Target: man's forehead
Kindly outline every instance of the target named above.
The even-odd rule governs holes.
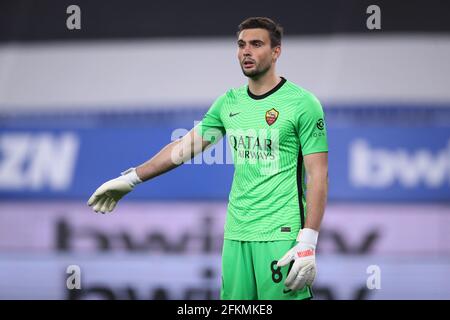
[[[259,28],[255,28],[253,29],[245,29],[240,32],[238,38],[238,40],[249,41],[255,40],[259,40],[265,42],[269,41],[269,32],[265,29]]]

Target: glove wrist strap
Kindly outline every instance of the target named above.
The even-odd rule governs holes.
[[[297,241],[300,242],[310,244],[315,246],[318,244],[317,243],[319,232],[315,230],[308,228],[305,228],[301,229],[297,237]]]
[[[120,174],[124,177],[132,186],[138,185],[136,184],[142,183],[142,181],[137,174],[135,168],[130,168]]]

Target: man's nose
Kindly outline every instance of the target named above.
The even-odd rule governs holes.
[[[250,46],[248,45],[246,45],[243,49],[243,55],[246,56],[250,56],[251,54]]]

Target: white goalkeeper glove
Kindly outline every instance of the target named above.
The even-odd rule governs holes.
[[[316,275],[315,252],[318,236],[318,232],[312,229],[304,228],[299,233],[297,239],[298,243],[292,248],[278,261],[277,266],[280,267],[288,265],[291,261],[295,261],[289,273],[285,282],[286,287],[294,291],[303,289],[305,285],[310,286],[313,284]]]
[[[119,177],[108,181],[101,185],[92,195],[89,199],[87,204],[92,207],[95,212],[108,213],[113,211],[118,201],[132,190],[138,184],[142,182],[142,181],[137,175],[135,168],[131,168],[121,173]]]

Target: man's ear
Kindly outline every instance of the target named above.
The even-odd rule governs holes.
[[[273,55],[274,60],[277,60],[281,54],[281,48],[282,47],[278,46],[274,48],[273,47],[272,53],[272,57]]]

